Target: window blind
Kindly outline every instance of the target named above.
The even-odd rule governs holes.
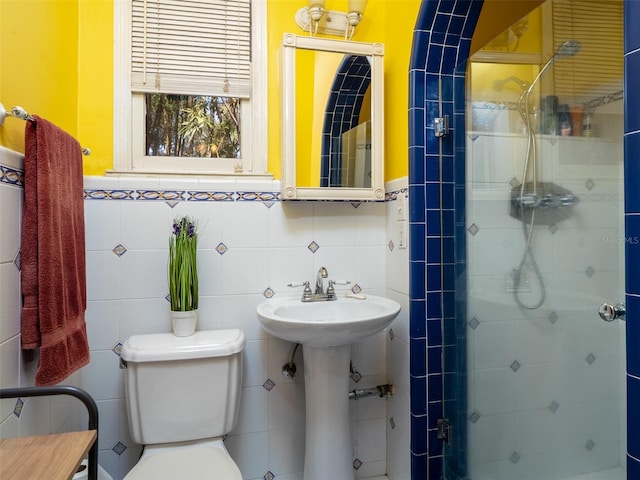
[[[553,12],[553,42],[554,52],[564,42],[571,39],[579,40],[582,44],[580,51],[573,57],[558,59],[554,64],[554,93],[559,96],[573,97],[578,102],[585,102],[598,97],[603,97],[622,90],[623,84],[623,2],[619,0],[553,0],[552,6]]]
[[[251,0],[132,0],[132,92],[143,92],[242,97],[249,98],[251,90]]]

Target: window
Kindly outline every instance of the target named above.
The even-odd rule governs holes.
[[[228,174],[239,173],[262,174],[266,172],[266,82],[256,82],[257,78],[266,78],[265,2],[253,2],[249,0],[123,0],[115,2],[116,15],[115,36],[116,41],[115,86],[116,116],[114,122],[114,170],[119,172],[196,173]]]

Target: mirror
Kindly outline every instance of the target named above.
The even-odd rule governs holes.
[[[365,43],[285,34],[282,46],[282,91],[283,97],[282,120],[282,199],[357,200],[384,200],[383,62],[384,46],[379,43]]]

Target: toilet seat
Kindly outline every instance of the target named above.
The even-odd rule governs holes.
[[[130,472],[125,476],[125,480],[174,480],[178,479],[201,480],[242,480],[241,472],[228,453],[219,448],[211,447],[186,447],[149,455],[143,455]]]

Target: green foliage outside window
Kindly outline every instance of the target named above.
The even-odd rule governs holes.
[[[153,156],[231,158],[240,158],[240,98],[160,94],[146,94],[146,155]]]

